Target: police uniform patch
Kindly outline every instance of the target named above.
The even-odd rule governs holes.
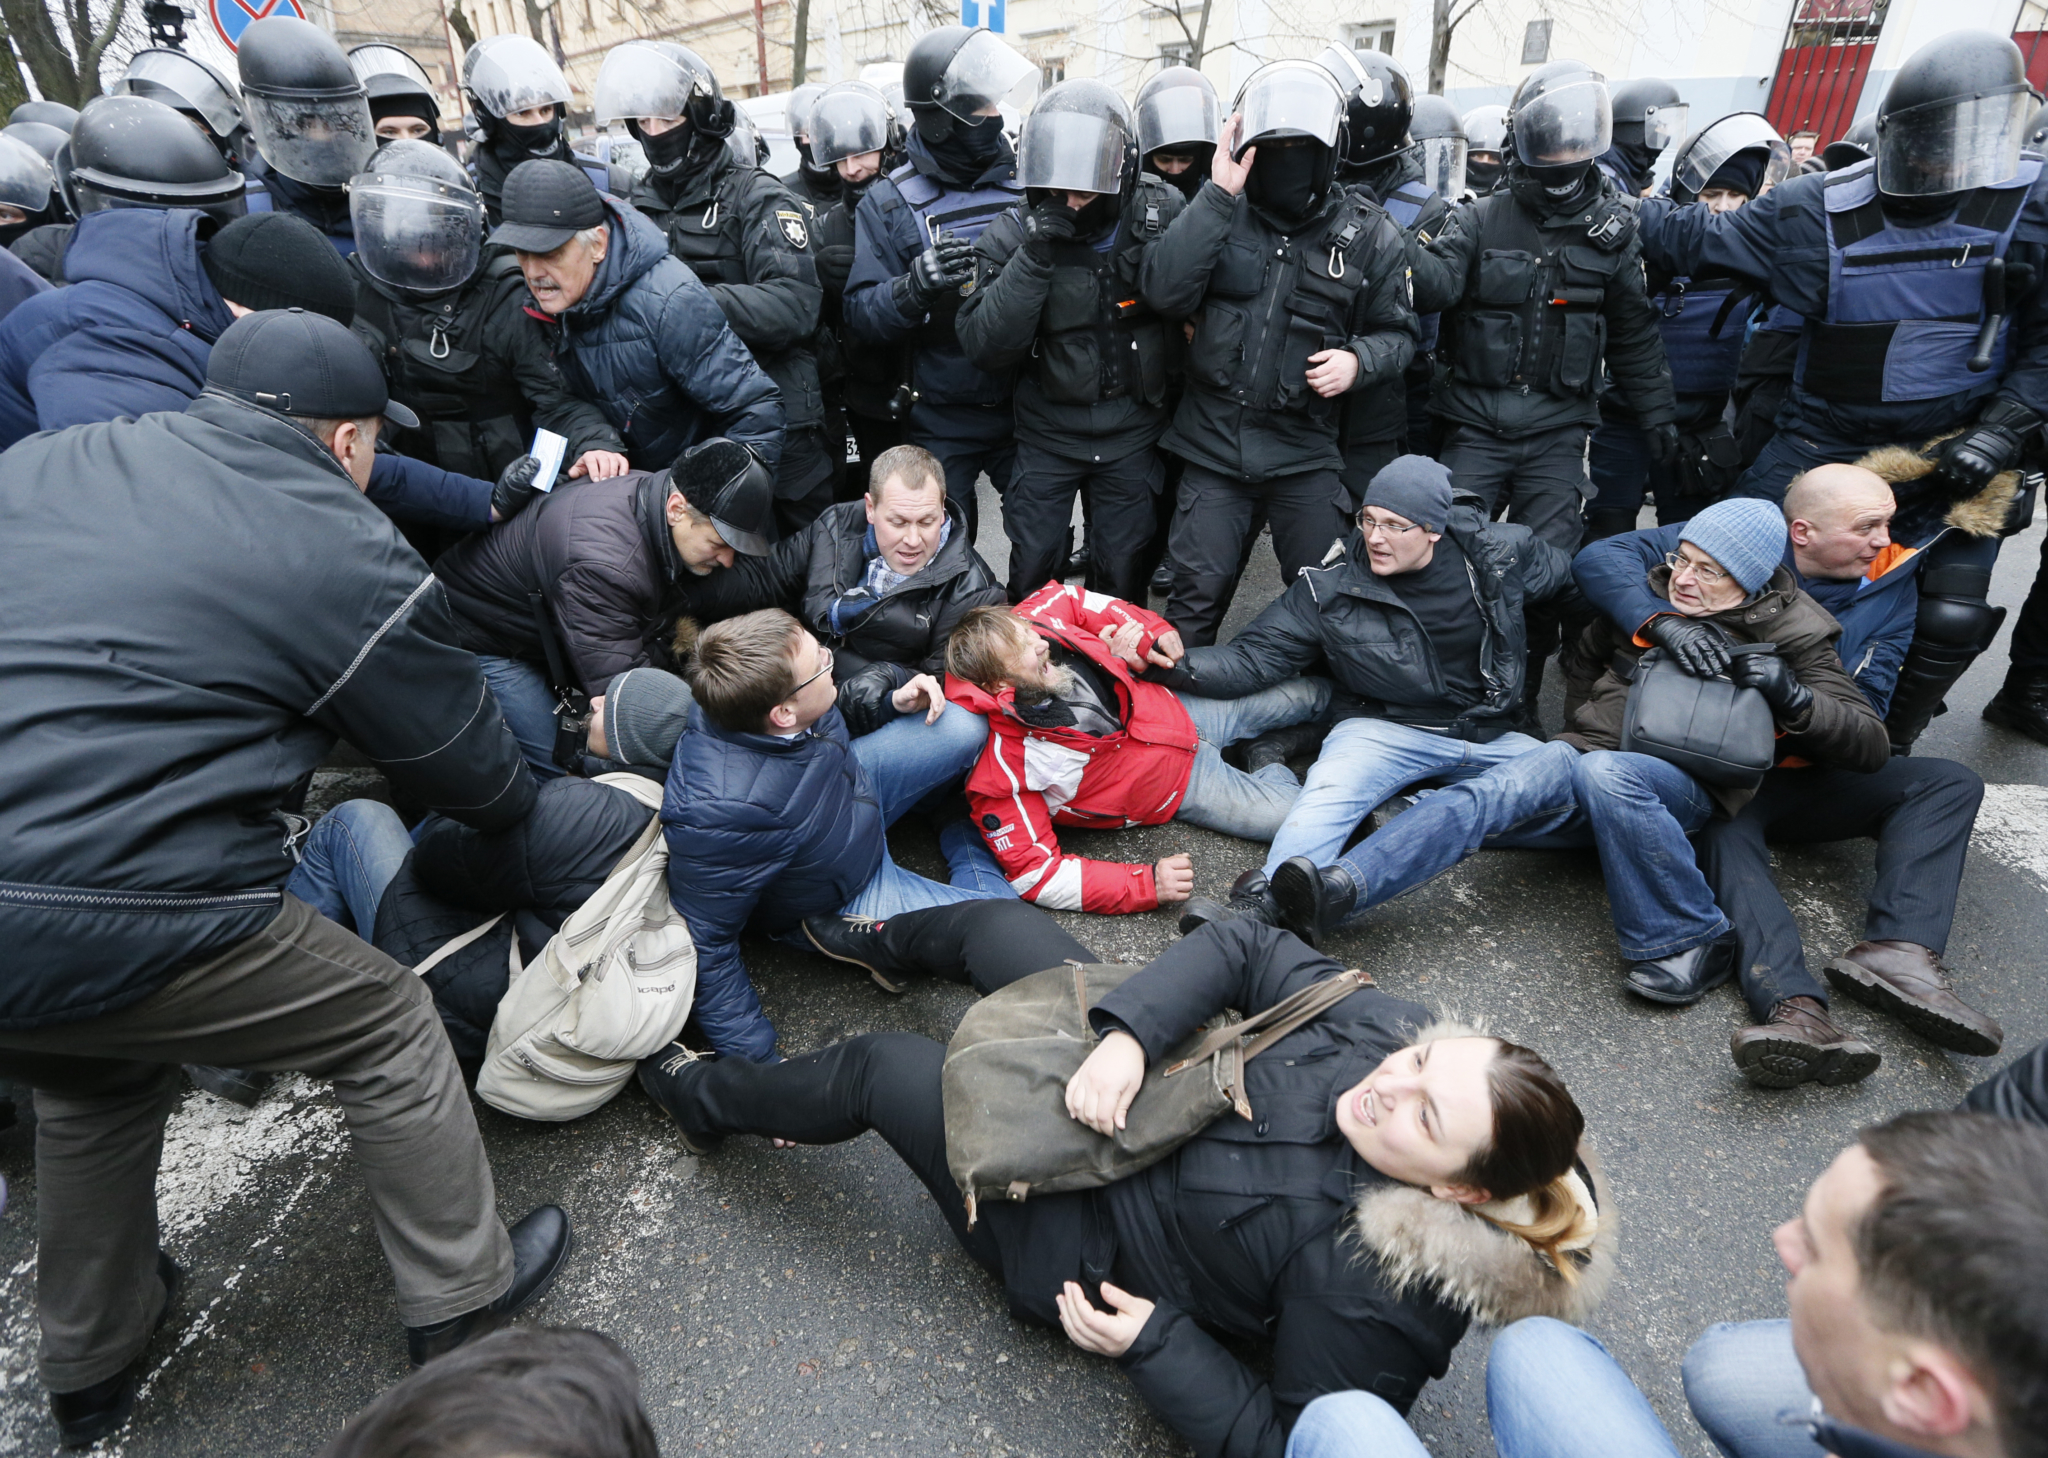
[[[808,232],[803,215],[799,212],[777,210],[776,217],[782,234],[792,247],[799,249],[808,249]]]

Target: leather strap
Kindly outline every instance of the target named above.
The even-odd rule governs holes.
[[[1189,1055],[1165,1069],[1162,1076],[1169,1077],[1208,1058],[1234,1042],[1242,1046],[1242,1059],[1249,1059],[1315,1019],[1359,989],[1374,984],[1370,974],[1360,969],[1350,969],[1335,977],[1315,982],[1262,1012],[1240,1023],[1228,1024],[1210,1033]]]

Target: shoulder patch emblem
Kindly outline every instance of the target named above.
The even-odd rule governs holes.
[[[802,250],[808,248],[808,232],[804,218],[801,212],[778,210],[776,216],[782,234],[792,247]]]

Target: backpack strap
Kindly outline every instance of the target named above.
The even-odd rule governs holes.
[[[1362,987],[1373,985],[1372,975],[1360,969],[1351,969],[1334,977],[1315,982],[1243,1022],[1227,1024],[1211,1032],[1189,1055],[1166,1068],[1161,1076],[1170,1077],[1205,1060],[1218,1051],[1235,1043],[1241,1044],[1243,1059],[1253,1058],[1284,1037],[1308,1024]]]
[[[418,976],[423,978],[444,960],[476,941],[489,932],[505,919],[506,913],[501,913],[489,920],[463,933],[443,944],[411,969]],[[513,937],[514,952],[512,956],[517,957],[517,936],[516,931]]]

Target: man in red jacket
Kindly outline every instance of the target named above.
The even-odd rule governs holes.
[[[948,699],[989,719],[991,738],[965,786],[973,817],[1019,897],[1048,909],[1126,914],[1186,900],[1194,888],[1190,857],[1174,854],[1153,865],[1099,861],[1062,852],[1054,827],[1116,828],[1181,820],[1250,840],[1269,841],[1300,793],[1300,784],[1276,751],[1248,755],[1249,772],[1224,763],[1221,748],[1315,718],[1326,709],[1332,688],[1323,678],[1296,678],[1237,700],[1198,699],[1136,677],[1150,666],[1171,667],[1185,651],[1178,635],[1163,618],[1130,603],[1054,582],[1012,609],[982,608],[970,612],[948,642]]]

